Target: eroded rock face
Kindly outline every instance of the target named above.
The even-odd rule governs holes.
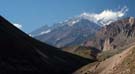
[[[114,48],[111,44],[112,40],[113,39],[109,38],[105,40],[103,47],[103,51],[108,51],[112,49],[114,49]]]
[[[84,46],[85,45],[91,47],[97,47],[97,49],[105,51],[107,50],[118,49],[123,49],[129,45],[131,43],[135,41],[134,39],[135,37],[135,21],[134,23],[135,19],[133,17],[129,17],[129,18],[122,19],[112,23],[109,25],[107,25],[99,30],[96,34],[95,40],[94,38],[92,41],[89,41],[85,42]]]
[[[129,20],[129,22],[132,26],[134,23],[134,17],[130,17]]]

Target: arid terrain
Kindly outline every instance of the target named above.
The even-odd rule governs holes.
[[[67,46],[60,49],[49,45],[34,39],[17,28],[10,23],[1,16],[0,17],[0,25],[1,23],[0,32],[1,36],[0,37],[0,61],[1,59],[0,66],[0,73],[3,74],[7,74],[11,73],[18,74],[23,73],[27,74],[31,73],[42,74],[53,74],[51,73],[60,74],[134,74],[135,72],[135,62],[134,58],[135,54],[135,39],[134,41],[135,35],[135,21],[134,17],[125,18],[112,23],[109,25],[103,27],[98,31],[97,31],[95,35],[96,36],[91,39],[89,39],[81,45],[75,46]]]

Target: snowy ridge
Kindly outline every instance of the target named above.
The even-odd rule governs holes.
[[[99,13],[87,13],[85,12],[83,13],[79,16],[77,16],[83,19],[87,19],[94,22],[94,23],[101,24],[99,25],[103,26],[107,25],[113,22],[119,20],[117,19],[121,18],[127,14],[125,13],[129,10],[128,9],[125,5],[121,10],[116,11],[110,10],[105,10]]]

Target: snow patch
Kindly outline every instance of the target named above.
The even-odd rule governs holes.
[[[74,20],[76,21],[72,21],[71,25],[72,23],[72,25],[80,21],[78,20]]]
[[[48,30],[41,32],[40,35],[46,34],[52,31],[49,29]]]
[[[13,25],[20,29],[22,28],[22,25],[15,23]]]
[[[70,26],[72,26],[81,20],[77,19],[77,20],[73,20],[68,22],[69,27]]]

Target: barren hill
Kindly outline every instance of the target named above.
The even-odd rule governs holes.
[[[83,58],[72,54],[61,51],[58,49],[49,45],[43,43],[32,38],[17,28],[15,27],[10,23],[2,17],[0,15],[0,74],[70,74],[75,70],[82,66],[87,64],[90,62],[92,62],[92,60],[86,59]]]

